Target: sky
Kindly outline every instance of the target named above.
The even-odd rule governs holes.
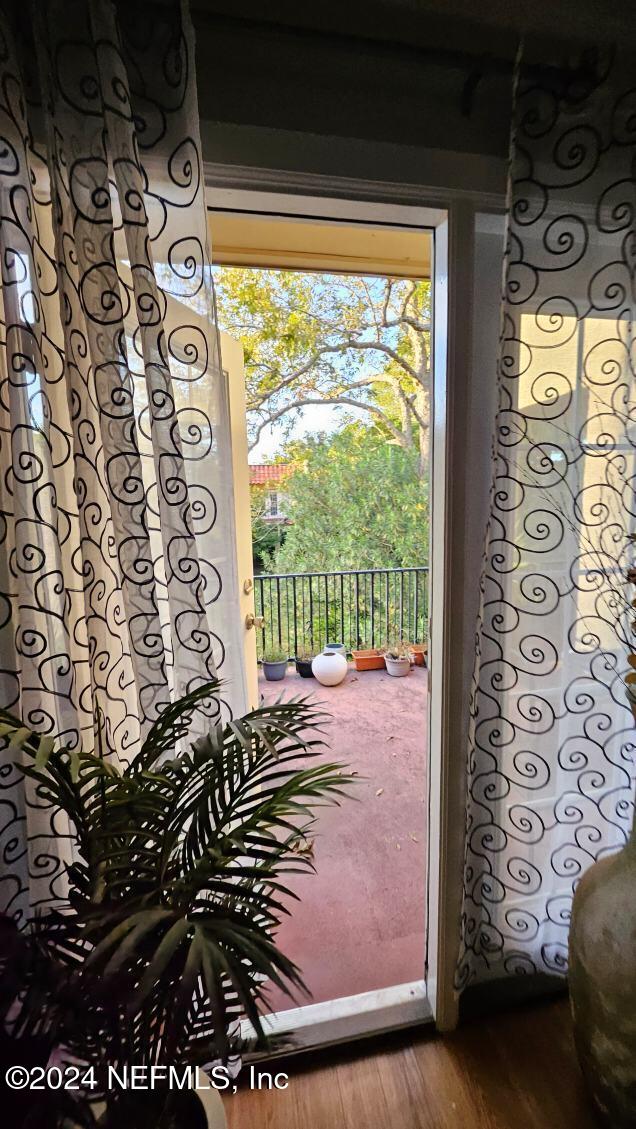
[[[334,405],[322,405],[305,408],[299,411],[291,427],[285,430],[279,426],[271,426],[264,429],[257,445],[249,452],[249,462],[254,463],[268,462],[280,452],[290,438],[299,439],[306,435],[332,431],[341,426],[345,419],[356,418],[364,419],[368,418],[364,412],[349,408],[345,409]]]

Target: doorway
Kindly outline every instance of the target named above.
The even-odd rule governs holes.
[[[298,848],[311,853],[318,873],[299,884],[300,907],[297,902],[277,938],[289,956],[299,964],[314,999],[293,1003],[272,992],[273,1028],[301,1030],[308,1042],[334,1038],[334,1031],[375,1030],[431,1016],[426,989],[427,941],[428,754],[429,672],[424,655],[429,633],[429,580],[427,534],[424,527],[429,505],[428,436],[421,444],[417,421],[430,429],[430,406],[412,378],[401,383],[397,414],[385,421],[390,373],[375,365],[375,397],[358,408],[349,388],[370,387],[371,322],[387,324],[378,354],[399,370],[400,360],[413,361],[413,327],[419,316],[428,320],[426,351],[430,377],[432,366],[432,233],[416,224],[265,211],[261,209],[209,209],[224,362],[233,400],[242,383],[231,429],[235,434],[241,412],[252,412],[253,451],[235,471],[251,491],[250,519],[254,576],[239,578],[256,616],[256,629],[246,632],[246,666],[253,704],[308,691],[292,660],[312,655],[330,641],[344,643],[350,666],[342,686],[318,690],[334,720],[331,758],[343,759],[360,779],[360,794],[345,807],[323,813],[313,838]],[[400,470],[420,468],[421,508],[410,515],[412,532],[420,519],[422,535],[414,560],[394,559],[391,544],[370,560],[368,545],[349,545],[353,558],[337,547],[335,562],[316,550],[321,531],[303,529],[302,494],[325,502],[333,484],[324,466],[357,437],[366,453],[372,435]],[[346,320],[356,308],[359,324],[347,327],[352,352],[364,355],[366,364],[346,373],[333,364],[319,388],[306,382],[292,389],[297,407],[281,405],[280,388],[267,406],[274,423],[268,424],[254,373],[272,360],[272,345],[258,337],[260,306],[265,311],[259,329],[272,319],[285,336],[290,309],[300,333],[319,349],[342,358],[347,349],[334,335],[334,311]],[[389,676],[385,666],[359,669],[352,652],[416,645],[420,650],[403,681]],[[265,680],[260,661],[276,650],[290,660],[281,685]],[[246,490],[237,491],[237,534],[245,542]],[[394,496],[396,509],[407,511],[418,491],[413,472],[411,500]],[[348,382],[342,404],[330,395],[335,381]],[[397,522],[396,539],[408,556],[407,535]],[[411,333],[400,338],[399,311]],[[285,512],[288,492],[292,492],[293,520]],[[308,333],[321,319],[331,330]],[[286,415],[293,421],[288,428],[272,426]],[[301,473],[288,463],[307,462]],[[284,359],[298,360],[290,346]],[[243,543],[242,570],[248,565]],[[350,473],[350,495],[357,475]]]

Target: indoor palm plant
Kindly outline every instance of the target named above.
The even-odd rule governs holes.
[[[75,842],[75,861],[68,869],[69,889],[65,901],[33,918],[20,934],[5,921],[0,969],[0,1024],[11,1033],[15,1050],[35,1040],[44,1062],[55,1049],[82,1061],[92,1072],[91,1099],[103,1092],[107,1104],[99,1125],[124,1127],[197,1125],[196,1116],[177,1107],[178,1093],[106,1089],[108,1067],[225,1063],[240,1048],[236,1020],[241,1013],[250,1019],[260,1044],[267,1042],[260,1016],[266,1008],[268,981],[290,993],[305,988],[298,969],[276,946],[274,936],[289,893],[282,878],[312,865],[293,848],[307,832],[317,805],[337,801],[349,779],[336,764],[318,761],[324,715],[304,698],[264,707],[223,726],[217,724],[201,739],[186,741],[194,710],[219,690],[213,681],[167,708],[151,728],[137,757],[124,769],[103,754],[104,725],[98,725],[98,754],[78,753],[32,733],[3,712],[0,734],[10,741],[22,773],[34,781],[39,796],[67,815]],[[76,1094],[75,1122],[96,1125],[93,1107]],[[41,1122],[50,1127],[64,1123],[61,1103]]]

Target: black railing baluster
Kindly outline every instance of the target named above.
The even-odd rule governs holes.
[[[418,574],[416,569],[415,574],[415,583],[414,612],[414,617],[415,633],[418,634],[418,601],[419,593]]]
[[[264,616],[265,603],[264,599],[263,582],[262,576],[256,576],[256,590],[257,598],[255,598],[255,614],[258,616]],[[264,651],[265,647],[265,641],[266,623],[261,629],[260,633],[261,637],[261,650]]]
[[[375,582],[374,584],[375,577],[375,573],[371,572],[370,577],[371,599],[371,647],[375,648]]]
[[[293,626],[294,648],[294,656],[298,656],[298,625],[297,602],[297,577],[293,575],[292,579],[293,615]]]
[[[404,573],[402,570],[399,575],[400,587],[399,607],[400,629],[402,634],[404,634]]]
[[[285,602],[286,624],[286,629],[287,647],[289,652],[291,645],[293,633],[291,629],[290,618],[290,588],[289,579],[287,579],[285,585]],[[293,654],[295,655],[295,643]]]

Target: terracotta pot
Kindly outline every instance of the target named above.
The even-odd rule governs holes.
[[[411,651],[413,661],[415,665],[424,667],[426,663],[427,648],[426,644],[413,644],[410,649]]]
[[[385,669],[384,655],[378,649],[368,649],[366,650],[354,650],[351,652],[355,668],[357,671]]]
[[[576,1046],[585,1079],[604,1124],[612,1129],[636,1129],[636,831],[629,842],[621,851],[594,863],[581,880],[575,892],[570,933],[569,982]]]

